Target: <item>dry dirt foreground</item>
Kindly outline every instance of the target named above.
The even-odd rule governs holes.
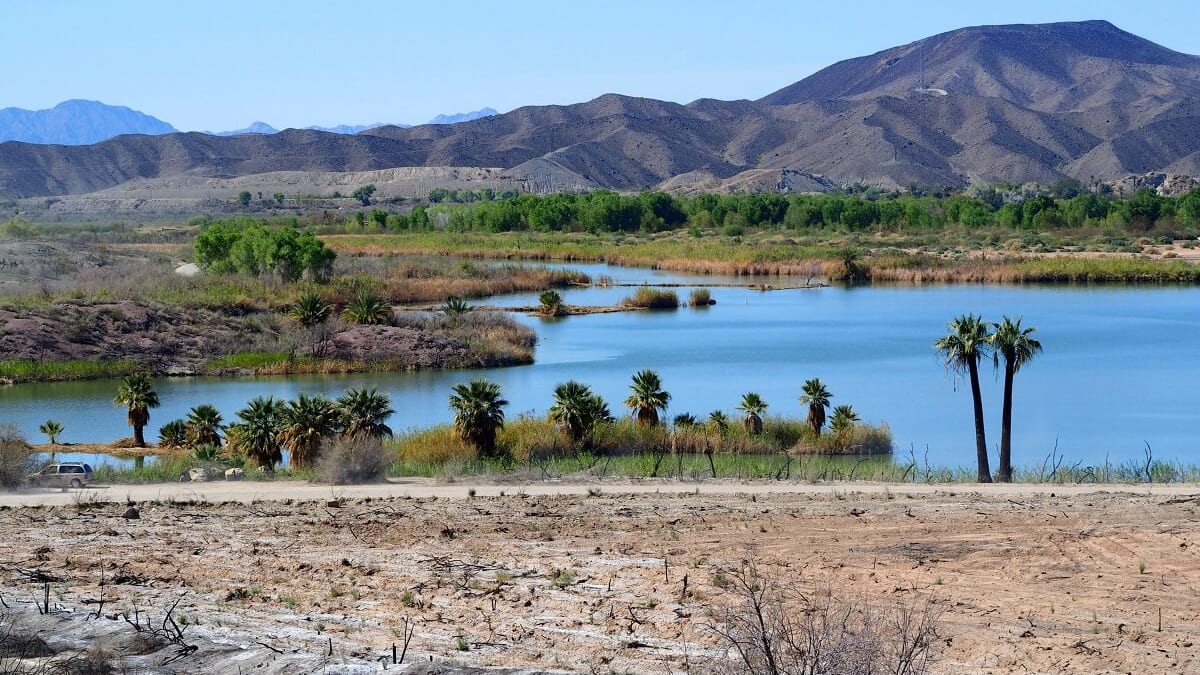
[[[59,649],[101,641],[121,652],[133,630],[117,613],[136,607],[156,624],[178,598],[175,616],[187,621],[182,641],[199,649],[165,666],[178,644],[127,655],[126,663],[155,672],[350,672],[399,671],[390,662],[393,643],[402,649],[405,621],[414,627],[407,662],[517,668],[530,672],[559,671],[661,673],[707,670],[720,645],[711,628],[715,613],[734,599],[722,580],[751,556],[766,577],[864,599],[877,608],[932,599],[943,611],[935,673],[1200,673],[1200,552],[1197,539],[1200,487],[1011,486],[743,485],[729,483],[604,485],[589,496],[583,486],[482,486],[468,499],[466,486],[421,484],[337,490],[294,484],[242,484],[240,494],[258,490],[258,501],[215,503],[234,496],[222,485],[189,488],[162,486],[109,488],[112,502],[48,492],[5,497],[3,501],[57,502],[0,509],[0,593],[11,613]],[[44,618],[31,609],[47,588],[36,576],[47,575],[54,614]],[[126,494],[138,505],[140,519],[124,519]],[[105,601],[98,620],[83,619],[102,595]]]

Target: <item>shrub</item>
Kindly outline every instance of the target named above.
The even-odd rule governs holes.
[[[392,307],[380,296],[373,291],[365,290],[358,293],[353,300],[343,311],[341,315],[342,319],[349,323],[372,325],[391,325],[393,318]]]
[[[539,296],[539,313],[546,316],[560,316],[567,313],[563,304],[561,295],[555,291],[551,290],[543,291]]]
[[[31,449],[25,439],[14,425],[0,425],[0,488],[11,489],[19,487],[24,481],[26,475],[33,471],[33,463]]]
[[[675,291],[654,289],[643,285],[634,294],[623,299],[622,304],[628,306],[649,309],[674,309],[679,307],[679,300]]]
[[[782,584],[759,573],[752,561],[740,570],[721,576],[734,599],[731,606],[719,613],[713,628],[733,656],[718,672],[741,673],[791,672],[802,673],[900,673],[921,675],[929,671],[939,640],[938,632],[942,612],[931,600],[899,603],[891,608],[880,609],[859,598],[837,596],[828,588],[810,594],[792,584]]]
[[[711,294],[709,288],[698,288],[692,290],[689,296],[688,304],[692,307],[706,307],[715,303],[711,300]]]
[[[351,436],[340,435],[331,441],[327,441],[326,446],[321,453],[316,468],[315,481],[338,485],[377,482],[384,480],[387,467],[393,457],[384,446],[380,438],[366,434],[356,434]]]

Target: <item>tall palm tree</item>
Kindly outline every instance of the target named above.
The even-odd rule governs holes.
[[[271,470],[282,460],[279,436],[281,432],[285,403],[270,397],[264,398],[260,396],[248,402],[247,406],[236,413],[241,422],[230,426],[227,435],[230,447],[235,446],[264,469]]]
[[[378,393],[376,389],[349,389],[337,401],[341,414],[342,432],[349,436],[361,434],[377,438],[390,437],[393,433],[389,426],[385,423],[388,417],[394,413],[388,395]]]
[[[999,368],[1000,359],[1004,361],[1004,396],[1003,400],[1001,438],[999,457],[998,480],[1002,482],[1012,482],[1011,443],[1012,391],[1015,374],[1042,351],[1042,344],[1032,336],[1037,327],[1022,328],[1020,316],[1015,321],[1004,315],[1002,322],[993,324],[994,330],[989,340],[993,351],[994,367]]]
[[[222,444],[221,433],[223,429],[222,423],[223,419],[219,411],[213,406],[209,404],[202,404],[191,408],[186,419],[188,443],[193,447],[210,446],[219,448]]]
[[[943,359],[946,368],[960,375],[965,371],[969,376],[972,392],[976,438],[978,482],[991,483],[991,478],[985,434],[985,427],[978,372],[978,366],[981,359],[988,354],[991,347],[989,325],[979,316],[967,314],[954,318],[948,325],[949,333],[936,341],[934,345],[935,349]]]
[[[336,403],[325,396],[309,396],[301,394],[297,399],[289,402],[282,412],[282,426],[278,437],[281,445],[291,453],[290,463],[293,468],[299,468],[311,465],[318,457],[322,444],[339,430],[340,416]]]
[[[831,394],[819,378],[813,378],[805,382],[802,388],[803,395],[799,399],[801,404],[807,404],[809,408],[806,421],[815,435],[819,436],[826,420],[826,409],[830,404]]]
[[[630,387],[631,393],[624,403],[636,416],[639,424],[654,426],[659,422],[659,410],[665,410],[670,400],[670,394],[662,389],[661,379],[657,372],[647,369],[634,374]]]
[[[117,394],[113,401],[115,405],[127,407],[127,421],[134,431],[134,441],[136,447],[145,447],[144,430],[150,418],[149,410],[160,405],[158,396],[148,375],[144,373],[135,373],[124,378],[118,388]]]
[[[752,392],[744,394],[738,407],[745,414],[743,422],[747,432],[751,435],[757,435],[761,433],[763,428],[763,422],[761,416],[769,406],[758,393]]]
[[[454,386],[449,401],[450,407],[455,415],[454,426],[464,441],[475,446],[481,458],[495,458],[499,457],[496,445],[496,432],[504,427],[504,413],[503,408],[509,402],[502,398],[500,385],[478,377],[468,383]]]

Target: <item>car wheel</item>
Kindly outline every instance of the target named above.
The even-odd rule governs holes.
[[[70,483],[70,487],[78,489],[83,487],[83,483],[78,479],[72,479]]]

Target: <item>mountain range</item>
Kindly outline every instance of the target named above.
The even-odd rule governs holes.
[[[178,129],[168,123],[154,117],[127,107],[110,105],[95,101],[75,99],[63,102],[50,109],[33,111],[13,107],[0,109],[0,142],[15,141],[38,144],[89,145],[127,134],[158,135],[178,133]],[[484,108],[476,111],[453,114],[440,114],[431,120],[428,124],[452,124],[498,114],[493,108]],[[220,136],[233,136],[245,134],[275,134],[280,130],[260,121],[255,121],[246,128],[219,132],[205,132]],[[376,123],[363,125],[310,126],[306,129],[342,134],[354,134],[387,124]],[[391,124],[400,128],[407,128],[413,125]]]
[[[15,197],[87,193],[135,180],[179,175],[229,177],[283,171],[365,171],[395,167],[494,167],[540,191],[569,188],[675,189],[739,186],[743,189],[788,189],[792,186],[859,183],[889,187],[961,187],[974,182],[1050,182],[1064,178],[1117,179],[1153,171],[1200,176],[1200,57],[1179,53],[1123,31],[1105,21],[968,27],[833,65],[755,101],[700,99],[687,105],[611,94],[573,105],[531,106],[453,125],[381,126],[348,136],[310,130],[220,137],[194,133],[119,137],[94,145],[74,147],[0,143],[0,195]]]

